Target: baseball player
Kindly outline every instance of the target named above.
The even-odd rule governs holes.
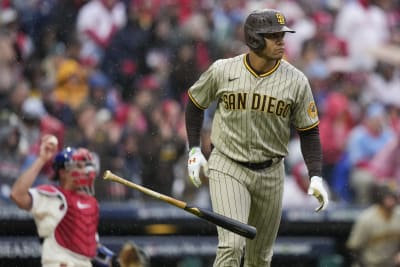
[[[265,9],[249,13],[244,26],[245,40],[250,52],[232,58],[216,60],[188,90],[189,100],[186,109],[186,123],[189,146],[188,170],[190,179],[197,188],[202,184],[200,177],[201,169],[208,176],[212,208],[216,212],[254,226],[258,229],[256,239],[250,240],[218,227],[218,237],[219,241],[214,266],[239,266],[245,246],[244,266],[270,266],[273,252],[273,248],[281,218],[283,185],[285,173],[283,159],[288,153],[287,147],[290,137],[291,124],[296,128],[300,136],[302,152],[310,177],[308,193],[316,197],[320,204],[316,211],[324,210],[328,204],[328,193],[324,188],[321,176],[321,149],[318,125],[319,121],[316,107],[308,80],[303,73],[283,59],[285,32],[295,32],[287,26],[284,15],[277,10]],[[218,102],[213,121],[211,135],[212,150],[208,163],[201,151],[200,134],[205,109],[214,101]]]
[[[398,205],[398,194],[395,189],[386,184],[375,184],[372,188],[374,203],[363,211],[356,220],[352,228],[348,239],[346,245],[351,253],[351,257],[353,261],[353,266],[374,267],[391,267],[400,266],[400,208]]]
[[[22,209],[29,211],[33,216],[39,237],[43,239],[41,261],[43,267],[87,267],[92,266],[91,261],[96,255],[98,245],[97,230],[99,215],[99,205],[93,194],[93,185],[96,173],[93,154],[86,149],[68,147],[57,153],[57,143],[52,135],[44,135],[41,142],[39,156],[27,170],[17,179],[12,188],[11,199]],[[59,185],[42,185],[31,187],[45,164],[54,158],[53,167],[55,171],[55,179],[59,181]]]

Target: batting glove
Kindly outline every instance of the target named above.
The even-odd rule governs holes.
[[[320,205],[319,207],[315,209],[315,212],[318,212],[327,208],[329,201],[328,197],[328,193],[324,187],[322,178],[318,176],[312,176],[311,179],[310,184],[308,190],[308,195],[312,195],[319,201]]]
[[[202,183],[200,177],[200,169],[203,168],[203,171],[206,176],[208,176],[208,164],[202,152],[200,147],[194,147],[190,150],[189,154],[188,163],[188,169],[189,177],[192,183],[197,187],[199,187]]]

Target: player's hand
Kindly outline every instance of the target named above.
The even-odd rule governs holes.
[[[308,190],[308,195],[312,195],[319,201],[320,205],[319,207],[315,209],[315,212],[318,212],[327,208],[329,202],[327,190],[324,187],[322,178],[318,176],[313,176],[312,178],[311,176],[310,184]]]
[[[188,169],[189,177],[192,183],[197,187],[199,187],[202,183],[200,177],[200,171],[202,167],[204,172],[205,176],[208,176],[208,164],[202,152],[200,147],[194,147],[190,150],[189,154],[188,163]]]
[[[58,141],[56,137],[53,135],[47,134],[42,137],[40,146],[39,157],[45,162],[51,160],[56,153],[58,149]]]

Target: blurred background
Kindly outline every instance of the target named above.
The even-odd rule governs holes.
[[[187,176],[187,157],[184,109],[187,99],[186,90],[215,59],[238,55],[247,51],[242,30],[244,19],[250,11],[260,8],[277,8],[285,14],[289,25],[296,33],[286,35],[285,59],[303,71],[309,78],[319,111],[321,140],[323,149],[324,178],[329,186],[332,202],[327,212],[318,215],[313,213],[316,202],[306,195],[308,179],[297,136],[294,130],[285,162],[287,175],[284,196],[284,212],[272,266],[350,266],[350,256],[345,244],[353,224],[363,210],[375,203],[370,189],[374,184],[387,183],[397,192],[400,181],[400,90],[400,0],[394,0],[248,0],[1,0],[0,8],[0,266],[39,266],[40,246],[31,217],[16,207],[9,199],[10,188],[19,175],[37,156],[40,137],[47,132],[58,136],[60,150],[65,146],[85,146],[98,154],[100,175],[96,182],[96,196],[101,205],[100,240],[117,253],[125,242],[134,242],[147,256],[152,266],[206,267],[212,265],[217,242],[215,226],[176,208],[118,184],[102,180],[101,174],[108,169],[121,176],[157,191],[205,208],[210,207],[207,184],[198,190],[191,185]],[[209,135],[214,109],[212,105],[207,111],[202,133],[202,145],[206,156],[210,151]],[[36,182],[48,183],[53,171],[47,167]]]

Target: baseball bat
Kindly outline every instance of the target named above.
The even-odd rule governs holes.
[[[157,192],[150,189],[127,180],[108,170],[104,172],[103,178],[106,180],[110,180],[122,184],[126,186],[137,190],[152,197],[160,200],[170,204],[186,211],[192,214],[226,229],[230,231],[250,239],[254,238],[256,234],[256,228],[247,224],[238,221],[233,219],[211,211],[202,208],[190,206],[185,202],[163,194]]]

